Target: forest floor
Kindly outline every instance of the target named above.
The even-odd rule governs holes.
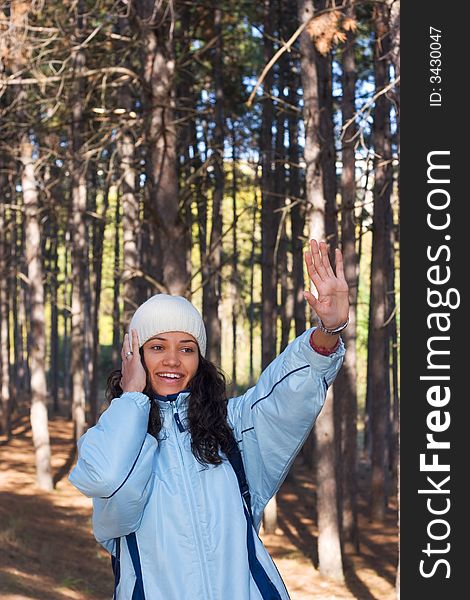
[[[61,417],[51,418],[50,429],[55,490],[51,493],[40,492],[35,486],[34,454],[29,420],[26,416],[16,421],[11,441],[0,440],[0,599],[5,600],[112,600],[113,580],[109,556],[94,540],[91,531],[91,501],[82,495],[69,483],[67,476],[76,459],[71,423]],[[315,490],[308,472],[299,457],[278,495],[278,533],[271,535],[260,534],[283,578],[292,600],[396,600],[395,585],[398,538],[396,501],[391,500],[384,525],[371,524],[366,517],[367,504],[364,495],[360,496],[360,555],[347,554],[345,560],[345,584],[340,584],[321,578],[315,566],[316,527],[313,518]],[[364,471],[359,482],[363,492],[366,475]]]

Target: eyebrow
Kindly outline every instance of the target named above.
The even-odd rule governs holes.
[[[156,340],[169,341],[165,338],[156,336],[151,338],[147,341]],[[188,342],[196,343],[194,340],[190,339],[182,339],[184,340],[179,340],[178,343],[190,343]]]

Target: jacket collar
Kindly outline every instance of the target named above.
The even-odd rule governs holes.
[[[184,402],[190,394],[190,387],[183,390],[175,393],[164,395],[153,393],[153,399],[159,403],[160,407],[164,408],[166,407],[170,407],[170,403],[175,401],[177,405],[182,401]]]

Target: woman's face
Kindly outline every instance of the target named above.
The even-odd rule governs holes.
[[[175,331],[159,334],[149,339],[143,346],[144,359],[153,391],[161,395],[166,395],[176,393],[187,388],[190,381],[196,373],[199,363],[199,355],[197,343],[193,336],[185,332]]]

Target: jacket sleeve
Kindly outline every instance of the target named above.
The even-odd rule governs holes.
[[[228,400],[228,420],[233,429],[241,451],[251,496],[255,526],[259,529],[264,508],[271,497],[278,491],[299,451],[304,443],[325,401],[328,387],[334,380],[343,360],[345,349],[342,340],[336,351],[327,357],[314,351],[309,342],[310,335],[315,328],[311,328],[292,341],[279,356],[274,359],[262,373],[257,384],[241,396]]]
[[[85,495],[93,498],[93,529],[96,539],[101,543],[135,531],[139,526],[144,508],[150,494],[153,478],[153,462],[158,443],[154,437],[147,433],[150,405],[148,396],[137,392],[125,392],[121,397],[114,399],[109,407],[101,416],[97,424],[89,429],[78,441],[78,461],[68,477],[71,483]]]

